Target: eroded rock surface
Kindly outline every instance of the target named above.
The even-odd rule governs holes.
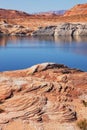
[[[54,35],[56,26],[48,26],[46,27],[39,27],[39,29],[34,32],[33,33],[34,36],[53,36]]]
[[[13,24],[9,24],[5,21],[1,21],[3,22],[0,22],[0,34],[1,36],[5,35],[9,35],[22,36],[27,36],[31,35],[32,31],[32,30],[27,27],[26,27],[19,25]]]
[[[59,25],[58,25],[56,29],[55,30],[55,34],[53,35],[58,36],[87,36],[87,23],[64,23]]]
[[[83,101],[87,102],[87,97],[86,99],[87,91],[87,73],[81,71],[77,69],[71,69],[64,65],[52,63],[42,63],[44,64],[39,64],[23,70],[5,72],[1,72],[0,75],[0,128],[3,130],[9,130],[13,129],[16,130],[18,129],[14,126],[18,126],[20,130],[49,130],[47,129],[54,130],[54,129],[61,130],[68,130],[66,129],[78,130],[76,126],[76,121],[82,118],[87,118],[87,114],[84,112],[87,111],[87,107],[84,106],[82,101]]]
[[[33,32],[33,35],[36,36],[45,36],[43,35],[50,36],[87,36],[87,23],[61,23],[56,26],[48,26],[44,28],[39,28],[37,31]]]

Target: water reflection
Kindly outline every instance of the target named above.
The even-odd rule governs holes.
[[[50,36],[46,36],[32,37],[24,37],[10,36],[4,36],[2,37],[1,35],[0,40],[0,46],[5,47],[9,42],[13,44],[17,44],[19,40],[20,41],[27,40],[37,41],[35,40],[42,41],[47,41],[52,42],[52,41],[56,43],[56,44],[63,43],[61,44],[67,43],[68,43],[68,44],[73,42],[74,43],[87,43],[87,37],[85,36],[81,36],[83,37],[79,36],[72,37],[70,36],[61,36],[57,37],[59,36],[54,37]]]
[[[66,48],[63,48],[63,50],[67,48],[66,47],[68,47],[67,51],[73,51],[73,52],[78,54],[87,55],[87,37],[85,36],[79,37],[81,36],[77,36],[73,37],[55,37],[55,42],[57,45],[59,41],[60,42],[62,47],[66,46],[64,47]]]
[[[23,47],[27,47],[25,48],[30,47],[58,47],[64,49],[62,50],[73,51],[75,53],[86,55],[87,55],[87,37],[85,36],[80,37],[80,36],[71,37],[69,36],[61,36],[57,37],[59,36],[54,37],[48,36],[32,37],[21,37],[13,36],[7,37],[9,36],[2,36],[4,37],[0,37],[0,47],[5,47],[5,48],[9,47],[13,48],[11,47],[15,48],[14,47],[20,48],[19,47],[21,48],[21,46]],[[20,47],[19,45],[20,43]]]
[[[52,62],[61,63],[71,67],[82,69],[87,71],[87,37],[63,37],[65,36],[61,37],[21,37],[9,36],[11,37],[3,36],[5,37],[0,37],[0,71],[11,70],[26,68],[35,64],[36,64],[44,62]]]
[[[2,47],[6,46],[8,39],[7,41],[7,37],[0,37],[0,46],[4,46]]]
[[[17,44],[19,40],[21,41],[26,37],[22,37],[12,36],[4,36],[2,37],[1,35],[0,40],[0,46],[5,47],[8,43],[9,45],[9,41],[11,44]]]
[[[55,39],[55,42],[59,42],[68,43],[66,42],[70,43],[74,42],[78,43],[83,42],[87,42],[87,37],[85,36],[73,36],[75,37],[68,36],[61,36],[57,37],[57,36],[53,39]]]

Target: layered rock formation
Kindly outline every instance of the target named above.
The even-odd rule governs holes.
[[[1,21],[5,20],[7,23],[15,25],[19,25],[23,26],[28,27],[32,30],[37,30],[38,27],[55,26],[53,25],[57,26],[59,22],[87,22],[87,4],[79,4],[81,5],[77,5],[72,8],[66,12],[64,14],[60,12],[58,13],[54,11],[52,12],[48,12],[40,14],[41,13],[37,14],[30,14],[20,11],[12,10],[0,9],[0,21]]]
[[[87,36],[87,23],[66,23],[58,25],[56,29],[55,28],[55,32],[54,35],[61,36],[65,35],[66,37],[67,35],[74,36]]]
[[[39,27],[38,30],[34,31],[32,35],[35,36],[54,36],[55,31],[56,27],[57,26],[49,26],[45,27]]]
[[[22,25],[9,24],[5,21],[1,21],[3,22],[0,22],[0,35],[13,35],[22,36],[26,36],[31,35],[32,31],[32,30],[27,27],[21,26]]]
[[[75,15],[73,16],[78,15],[87,15],[87,4],[79,4],[75,6],[69,10],[65,12],[64,16],[72,16]]]
[[[27,36],[31,35],[36,36],[68,36],[66,35],[71,36],[87,36],[87,24],[85,23],[61,23],[56,26],[49,26],[43,27],[39,27],[39,29],[35,31],[32,30],[27,27],[26,27],[19,25],[8,24],[8,23],[4,21],[0,23],[0,35],[12,35],[23,36]]]
[[[77,120],[87,118],[87,113],[86,115],[87,107],[84,106],[82,101],[87,102],[87,73],[76,69],[71,69],[66,66],[60,64],[50,63],[45,63],[43,64],[39,64],[27,69],[15,71],[3,72],[0,73],[0,126],[1,130],[13,130],[11,129],[18,130],[48,130],[48,129],[52,130],[56,129],[57,130],[78,130],[76,123]]]
[[[59,26],[48,26],[44,28],[39,28],[37,31],[33,32],[33,35],[36,36],[42,36],[46,35],[53,36],[87,36],[87,23],[61,23],[59,24],[57,25]]]

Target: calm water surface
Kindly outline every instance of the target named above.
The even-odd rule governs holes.
[[[50,37],[40,37],[36,38],[30,37],[0,37],[0,71],[14,70],[19,69],[27,68],[31,66],[39,63],[48,62],[54,62],[64,64],[70,67],[77,68],[82,70],[87,71],[87,37],[77,37],[73,38],[69,37],[54,37],[56,38]]]

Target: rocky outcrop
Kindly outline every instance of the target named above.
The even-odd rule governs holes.
[[[87,36],[87,23],[62,23],[58,24],[58,26],[50,26],[43,28],[41,28],[34,32],[33,33],[34,36],[43,36],[41,35],[45,36],[43,35],[52,36]]]
[[[54,35],[57,36],[68,36],[66,35],[71,36],[87,36],[87,23],[65,23],[58,25],[56,29],[55,28],[55,32]]]
[[[0,35],[10,35],[23,36],[27,36],[31,35],[36,36],[87,36],[87,23],[61,23],[56,26],[38,27],[40,28],[38,30],[34,31],[26,27],[19,25],[9,24],[4,21],[0,23]]]
[[[6,35],[11,35],[22,36],[26,36],[31,35],[32,32],[33,31],[28,28],[20,25],[10,24],[9,24],[5,21],[1,21],[3,22],[0,22],[0,35],[3,35],[1,36]]]
[[[12,129],[17,130],[16,125],[21,130],[29,130],[27,129],[36,130],[49,130],[47,129],[54,130],[52,129],[66,130],[70,128],[73,130],[76,128],[76,123],[75,121],[80,119],[81,118],[87,118],[87,114],[86,113],[84,114],[85,111],[87,111],[87,108],[82,104],[83,99],[86,103],[87,85],[87,73],[81,71],[77,69],[73,69],[69,68],[66,66],[61,64],[49,63],[42,63],[44,64],[39,64],[26,69],[22,70],[3,72],[0,73],[0,128],[3,130],[10,130]]]
[[[39,27],[39,29],[33,32],[33,35],[36,36],[53,36],[54,35],[56,26],[48,26],[46,27]]]
[[[84,16],[82,15],[87,15],[87,3],[85,4],[80,4],[76,5],[72,8],[69,10],[65,12],[64,16],[71,16],[80,15]]]

